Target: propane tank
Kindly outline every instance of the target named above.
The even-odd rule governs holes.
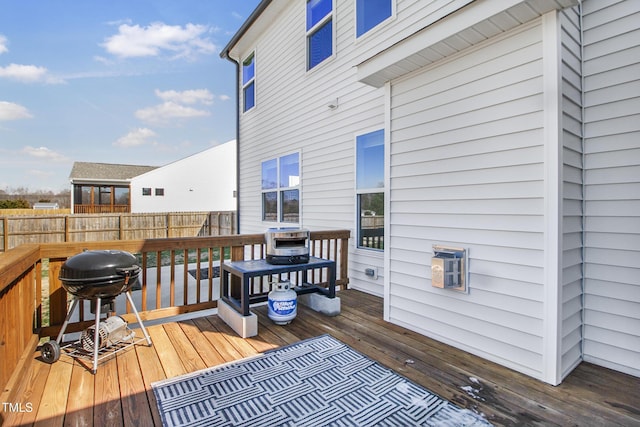
[[[276,325],[285,325],[291,322],[297,315],[297,294],[291,287],[291,283],[288,281],[280,281],[275,283],[275,287],[268,295],[268,316]]]

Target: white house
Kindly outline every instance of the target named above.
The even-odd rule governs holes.
[[[260,232],[276,224],[297,225],[312,229],[352,229],[349,274],[351,287],[384,297],[384,319],[556,385],[584,360],[640,377],[640,2],[633,0],[272,0],[263,0],[221,54],[238,65],[239,228],[242,233]],[[433,286],[439,282],[438,259],[431,261],[439,247],[464,249],[465,273],[446,276],[466,280],[464,291]]]
[[[235,139],[161,167],[98,163],[75,162],[70,175],[72,212],[77,213],[132,213],[194,211],[236,211],[236,174],[237,168]]]
[[[235,141],[230,141],[131,178],[131,207],[133,213],[190,211],[236,211],[236,146]]]

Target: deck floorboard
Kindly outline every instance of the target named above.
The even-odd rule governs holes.
[[[330,334],[362,353],[456,404],[483,414],[496,425],[567,425],[640,426],[640,379],[584,362],[570,374],[560,386],[554,387],[401,327],[382,321],[382,299],[353,290],[339,292],[342,303],[342,314],[329,318],[299,305],[298,316],[290,325],[282,326],[276,325],[268,319],[266,306],[253,307],[259,322],[259,335],[243,340],[215,315],[155,325],[147,327],[153,342],[150,348],[143,342],[101,363],[93,376],[86,365],[65,355],[56,363],[48,365],[36,354],[19,392],[22,411],[3,412],[5,426],[82,426],[101,425],[124,426],[161,426],[151,385],[156,381],[251,356],[278,347],[323,334]]]

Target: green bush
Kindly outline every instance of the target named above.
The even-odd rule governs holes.
[[[23,199],[18,199],[16,200],[0,200],[0,209],[29,209],[31,208],[30,203]]]

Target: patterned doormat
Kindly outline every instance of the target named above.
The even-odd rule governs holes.
[[[489,422],[469,410],[461,409],[363,355],[329,335],[324,335],[272,350],[260,355],[152,384],[164,426],[414,426],[491,426]]]

